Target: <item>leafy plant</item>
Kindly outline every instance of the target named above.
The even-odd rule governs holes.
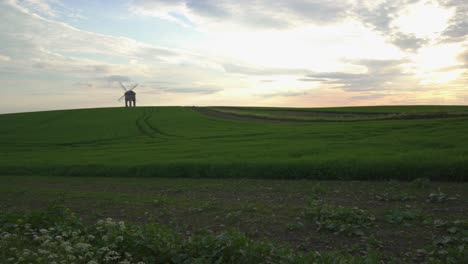
[[[287,224],[287,230],[290,231],[300,230],[304,228],[304,224],[301,222],[294,222],[296,223],[291,223]]]
[[[397,193],[383,192],[382,194],[378,195],[376,195],[376,199],[380,201],[408,201],[413,200],[417,197],[416,196],[405,193]]]
[[[455,200],[458,198],[456,197],[450,197],[446,194],[440,191],[440,189],[439,188],[437,192],[430,193],[428,197],[427,201],[433,203],[439,203],[451,200]]]
[[[321,199],[326,192],[327,190],[328,189],[319,183],[318,183],[311,187],[311,188],[309,191],[309,200],[314,200]]]
[[[376,195],[376,199],[380,201],[405,201],[414,200],[416,197],[407,193],[402,193],[400,190],[400,185],[399,181],[391,180],[386,183],[386,186],[384,190],[380,193]]]
[[[417,223],[425,223],[429,220],[427,216],[420,211],[419,210],[404,208],[394,208],[386,212],[384,218],[387,222],[406,226],[410,226]]]
[[[447,221],[436,219],[433,223],[439,232],[433,238],[432,244],[424,249],[418,249],[417,253],[421,259],[426,259],[426,262],[431,263],[451,263],[455,264],[462,263],[468,263],[468,220],[463,220]]]
[[[304,212],[304,217],[309,220],[317,224],[319,230],[325,230],[336,233],[342,233],[351,236],[359,236],[364,235],[364,231],[373,225],[375,220],[374,216],[366,211],[355,207],[347,208],[349,207],[336,206],[325,204],[319,201],[311,201],[309,205]]]

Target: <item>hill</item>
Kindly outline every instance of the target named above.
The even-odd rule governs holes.
[[[229,177],[339,179],[409,179],[427,177],[436,180],[466,180],[468,173],[468,107],[456,106],[436,107],[432,106],[406,107],[391,107],[313,108],[308,109],[274,108],[249,108],[217,107],[209,108],[163,107],[113,108],[54,111],[0,115],[0,174],[32,174],[98,176],[152,176],[175,177]]]

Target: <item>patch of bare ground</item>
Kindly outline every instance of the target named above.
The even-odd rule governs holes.
[[[267,123],[302,123],[325,122],[349,122],[372,121],[397,120],[431,119],[467,117],[468,113],[440,113],[436,112],[432,113],[367,113],[337,112],[324,112],[316,111],[294,110],[285,110],[263,109],[257,113],[262,114],[269,114],[262,116],[253,114],[250,112],[242,112],[243,108],[229,107],[222,107],[227,111],[206,107],[193,107],[190,109],[207,116],[232,120]],[[299,118],[302,117],[317,117],[317,119],[313,119]]]
[[[46,207],[51,202],[60,200],[82,217],[84,222],[91,222],[108,217],[138,223],[154,221],[168,225],[188,234],[202,230],[210,230],[217,232],[235,228],[258,240],[267,240],[288,245],[300,252],[342,250],[358,254],[365,249],[369,243],[375,243],[387,258],[397,257],[404,258],[407,254],[432,244],[434,237],[440,236],[440,230],[434,227],[433,221],[437,219],[448,221],[468,219],[467,191],[468,187],[466,183],[430,183],[426,188],[415,188],[412,183],[398,182],[333,182],[269,180],[236,180],[232,179],[218,180],[188,179],[124,179],[120,181],[110,178],[21,177],[0,177],[0,211],[29,211]],[[326,230],[304,214],[313,199],[333,208],[359,208],[376,217],[371,226],[363,229],[363,235],[349,235],[345,233]],[[421,212],[424,218],[393,223],[387,220],[388,212],[396,208],[402,208],[409,212]],[[441,201],[431,201],[430,194],[437,194]]]

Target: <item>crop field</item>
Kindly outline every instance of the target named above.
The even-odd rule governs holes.
[[[394,107],[296,108],[224,107],[153,107],[90,109],[0,115],[0,263],[152,263],[468,263],[468,106],[399,106]]]
[[[299,109],[217,108],[161,107],[144,107],[132,109],[117,108],[57,111],[0,115],[0,170],[5,174],[35,174],[89,176],[147,176],[151,177],[260,178],[292,179],[296,178],[323,179],[381,180],[390,179],[409,180],[422,177],[438,180],[464,181],[468,172],[468,107],[386,107]]]

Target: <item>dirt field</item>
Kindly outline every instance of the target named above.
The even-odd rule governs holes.
[[[300,252],[341,250],[357,253],[365,251],[370,242],[374,244],[388,257],[415,258],[419,250],[433,246],[441,238],[454,235],[434,224],[442,221],[447,223],[468,218],[468,186],[464,183],[449,183],[351,182],[284,181],[276,180],[228,180],[113,178],[17,177],[0,177],[1,186],[0,211],[26,211],[44,208],[53,201],[60,200],[88,222],[107,217],[138,223],[156,221],[188,233],[204,230],[219,232],[234,228],[246,233],[249,237],[259,240],[285,244]],[[341,208],[359,208],[372,217],[369,226],[363,226],[358,218],[351,228],[354,233],[342,232],[321,227],[310,215],[312,201],[320,201],[332,207],[332,211],[340,212]],[[345,218],[354,217],[353,212]],[[334,219],[340,221],[339,215]]]

